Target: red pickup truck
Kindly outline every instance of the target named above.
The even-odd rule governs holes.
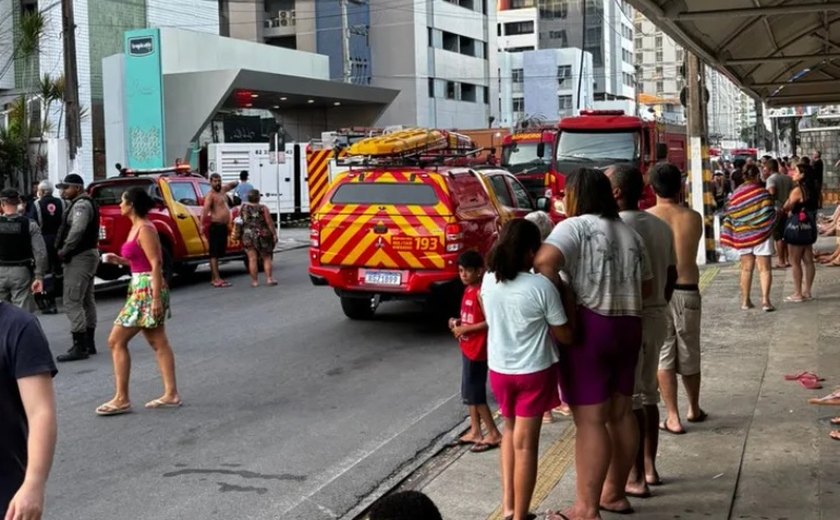
[[[175,273],[183,276],[192,274],[200,264],[209,261],[207,237],[203,234],[200,220],[205,196],[211,189],[209,181],[203,177],[190,171],[188,165],[156,170],[124,171],[120,176],[94,182],[88,188],[89,194],[98,205],[100,214],[99,249],[101,253],[119,253],[128,236],[131,224],[127,218],[120,215],[119,205],[123,192],[134,186],[141,186],[147,189],[157,203],[148,217],[155,226],[160,236],[164,260],[164,273],[168,280]],[[106,280],[113,280],[128,273],[124,267],[101,263],[96,276]],[[224,260],[243,260],[247,263],[241,243],[230,236]],[[232,208],[233,218],[238,215],[238,208]]]

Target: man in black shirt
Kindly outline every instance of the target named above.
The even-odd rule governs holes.
[[[52,380],[57,371],[45,336],[37,320],[33,315],[6,303],[0,302],[0,513],[5,513],[4,518],[40,519],[43,509],[46,482],[52,463],[57,431],[55,403]]]

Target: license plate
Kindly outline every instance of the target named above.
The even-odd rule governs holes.
[[[378,271],[367,271],[364,275],[365,284],[371,285],[392,286],[399,286],[402,281],[402,275],[400,272]]]

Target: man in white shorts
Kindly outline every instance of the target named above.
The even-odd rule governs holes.
[[[628,496],[646,498],[650,496],[649,484],[656,484],[658,480],[655,464],[659,433],[659,411],[658,372],[660,357],[660,349],[666,338],[670,310],[668,304],[671,298],[677,277],[676,262],[673,234],[667,223],[650,213],[641,211],[638,204],[644,188],[644,180],[641,171],[629,165],[615,165],[605,171],[611,182],[622,220],[640,235],[647,249],[653,272],[653,293],[643,301],[642,328],[642,345],[637,366],[633,403],[633,409],[638,423],[640,439],[634,467],[630,474],[625,490]]]

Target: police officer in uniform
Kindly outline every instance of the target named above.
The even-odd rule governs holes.
[[[63,215],[63,219],[55,244],[57,255],[63,265],[64,279],[63,299],[66,313],[70,321],[73,340],[72,346],[66,354],[57,356],[57,361],[62,362],[81,360],[96,352],[94,337],[97,320],[94,292],[94,279],[99,261],[98,245],[99,235],[99,214],[96,204],[84,191],[84,181],[80,175],[71,172],[57,187],[61,190],[62,196],[69,204]]]
[[[28,311],[33,311],[33,293],[42,293],[44,275],[48,264],[46,247],[39,228],[36,223],[24,216],[18,215],[17,208],[21,201],[19,193],[12,189],[5,189],[0,194],[0,205],[2,205],[2,216],[0,216],[0,300],[9,302]]]
[[[28,216],[36,222],[40,227],[47,250],[49,264],[44,281],[44,293],[35,295],[35,299],[38,306],[44,314],[57,314],[56,299],[56,289],[58,273],[60,265],[56,252],[55,244],[58,231],[61,226],[65,204],[62,199],[53,196],[53,184],[47,180],[39,182],[37,193],[37,198],[32,205],[31,212]]]

